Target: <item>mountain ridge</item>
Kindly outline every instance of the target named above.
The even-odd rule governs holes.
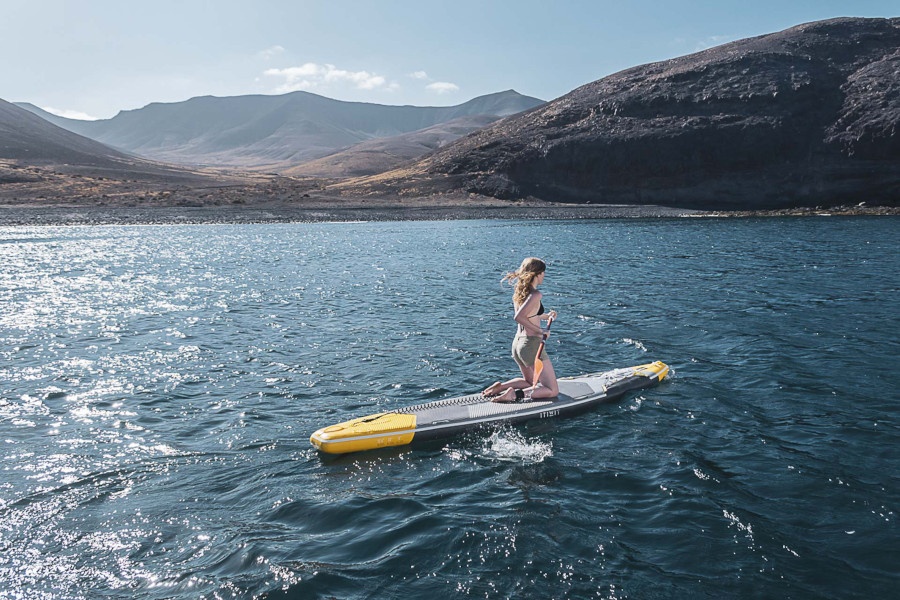
[[[331,178],[355,177],[373,175],[390,170],[402,164],[434,151],[462,137],[489,125],[501,118],[491,115],[477,115],[458,118],[406,134],[364,141],[345,149],[314,160],[305,162],[282,171],[283,175]]]
[[[778,32],[737,41],[694,54],[627,69],[587,84],[528,112],[498,122],[400,169],[335,185],[342,193],[414,195],[468,193],[511,199],[533,198],[560,202],[652,204],[698,208],[773,208],[859,201],[898,203],[900,188],[900,19],[843,18],[804,24]]]
[[[147,191],[178,187],[189,188],[243,184],[250,181],[247,177],[186,169],[149,160],[115,150],[98,142],[62,128],[14,104],[0,99],[0,197],[17,199],[50,198],[96,202],[109,195],[126,193],[135,197],[146,196]]]
[[[223,97],[202,96],[176,103],[152,103],[140,109],[122,111],[111,119],[96,121],[79,121],[51,115],[41,110],[42,117],[64,128],[112,147],[153,159],[181,164],[280,170],[329,155],[368,140],[403,135],[463,117],[482,115],[505,117],[542,104],[542,100],[508,90],[474,98],[459,105],[444,107],[397,106],[335,100],[303,91],[273,96],[257,95]],[[23,109],[34,110],[33,105],[23,105]]]
[[[87,165],[110,166],[131,158],[126,154],[57,126],[28,111],[4,100],[0,99],[0,158],[33,162],[73,162]]]
[[[900,206],[900,19],[839,18],[799,25],[782,31],[731,42],[697,53],[626,69],[582,86],[548,103],[522,97],[535,105],[482,126],[475,117],[456,114],[460,128],[447,124],[394,135],[401,127],[419,127],[442,109],[441,118],[453,117],[452,109],[480,111],[485,107],[411,107],[416,118],[371,119],[372,112],[392,107],[363,103],[344,103],[305,93],[271,96],[272,111],[254,111],[253,97],[233,97],[230,104],[241,104],[244,116],[229,127],[214,126],[189,114],[163,128],[170,105],[151,104],[152,130],[127,133],[161,148],[182,134],[180,153],[206,153],[207,159],[235,147],[249,147],[259,170],[274,165],[292,177],[258,178],[248,189],[213,195],[186,191],[181,200],[205,203],[295,202],[306,196],[325,203],[354,198],[399,206],[417,202],[535,201],[574,204],[651,205],[720,211],[757,210],[857,204]],[[356,109],[361,131],[320,120],[308,119],[297,108],[297,102]],[[218,97],[185,100],[216,124],[216,109],[233,115]],[[83,139],[68,150],[98,154],[94,160],[121,162],[109,148],[85,148]],[[295,137],[265,135],[278,131],[305,133],[310,144],[298,149]],[[366,140],[335,151],[335,140],[347,135]],[[359,174],[353,179],[326,183],[309,177],[340,177]],[[27,149],[28,140],[0,135],[0,149],[17,139]],[[12,182],[40,175],[9,171]],[[73,155],[62,152],[54,159],[63,164]],[[505,92],[483,98],[488,102],[516,92]],[[120,112],[130,118],[149,114],[138,111]],[[186,173],[172,167],[174,179]],[[157,174],[162,165],[146,167]],[[4,194],[19,193],[7,185]],[[21,160],[36,160],[34,153]]]

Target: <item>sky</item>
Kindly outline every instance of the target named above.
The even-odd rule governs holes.
[[[841,16],[900,17],[900,0],[731,0],[699,1],[659,0],[317,0],[0,0],[0,99],[32,103],[57,114],[77,118],[105,118],[155,102],[177,102],[198,96],[272,95],[302,90],[341,100],[397,105],[442,106],[459,104],[478,96],[510,89],[548,101],[621,69],[688,54],[730,41],[773,32],[807,22]]]

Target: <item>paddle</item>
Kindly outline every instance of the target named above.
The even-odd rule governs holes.
[[[548,320],[547,332],[543,334],[541,342],[539,346],[535,360],[534,371],[535,369],[533,383],[530,392],[532,395],[540,380],[540,376],[543,370],[543,362],[540,357],[545,347],[545,342],[549,334],[549,331],[553,321],[552,318]]]

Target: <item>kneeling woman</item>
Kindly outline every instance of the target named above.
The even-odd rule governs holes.
[[[514,318],[518,327],[512,346],[512,355],[521,370],[522,377],[503,382],[496,382],[484,390],[484,395],[493,397],[494,402],[514,402],[528,397],[535,399],[556,397],[559,392],[556,376],[546,351],[542,351],[540,358],[543,364],[539,382],[535,385],[535,360],[542,340],[548,334],[541,329],[541,321],[550,321],[556,318],[556,312],[552,310],[546,313],[541,300],[542,294],[537,288],[544,281],[546,266],[542,260],[535,258],[526,258],[517,271],[508,273],[503,279],[514,285],[513,300],[515,312]],[[528,393],[524,390],[534,387]]]

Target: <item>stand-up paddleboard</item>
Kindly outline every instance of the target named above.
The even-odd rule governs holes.
[[[323,453],[340,454],[396,446],[447,437],[479,427],[506,423],[513,424],[535,419],[555,418],[575,414],[597,404],[616,401],[630,391],[651,387],[663,380],[669,372],[669,367],[660,362],[586,375],[558,379],[560,394],[555,397],[509,403],[493,402],[480,393],[430,402],[366,416],[319,429],[310,438],[311,443]]]

